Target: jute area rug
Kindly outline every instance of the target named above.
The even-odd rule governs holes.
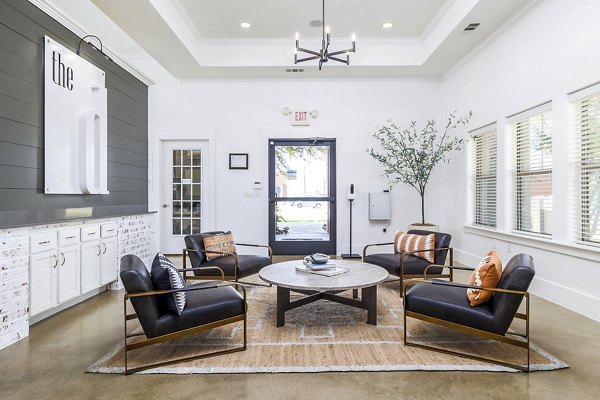
[[[285,327],[276,328],[276,288],[248,287],[248,347],[246,351],[147,370],[140,373],[201,374],[228,373],[291,373],[341,371],[403,371],[420,370],[443,371],[495,371],[518,372],[512,369],[403,345],[403,313],[397,283],[381,285],[378,290],[378,326],[366,324],[366,311],[323,300],[287,312]],[[236,323],[196,335],[130,352],[130,367],[237,346],[242,344],[242,323]],[[412,341],[442,346],[449,349],[471,352],[481,356],[499,358],[510,363],[521,364],[526,362],[526,350],[493,341],[473,337],[420,321],[409,319],[409,329]],[[106,373],[124,373],[123,341],[106,355],[89,368],[87,372]],[[555,370],[568,366],[532,343],[531,370]],[[517,324],[513,329],[524,328]]]

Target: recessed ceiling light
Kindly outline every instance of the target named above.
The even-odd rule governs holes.
[[[385,29],[389,29],[393,27],[393,23],[389,22],[386,22],[382,24],[382,27]]]
[[[240,25],[241,28],[247,29],[251,27],[251,24],[248,22],[241,22]]]

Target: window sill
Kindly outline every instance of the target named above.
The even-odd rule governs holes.
[[[478,235],[531,247],[588,260],[600,262],[600,247],[580,245],[573,243],[568,243],[558,242],[553,240],[532,235],[520,234],[510,232],[500,231],[492,229],[469,225],[464,225],[463,232]]]

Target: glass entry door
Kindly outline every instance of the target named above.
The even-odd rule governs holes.
[[[335,180],[335,139],[278,139],[269,141],[269,243],[275,255],[304,255],[316,252],[331,254],[336,254],[336,228],[335,217],[336,213]]]

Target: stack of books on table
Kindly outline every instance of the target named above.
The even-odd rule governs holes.
[[[337,267],[334,262],[330,261],[324,264],[320,264],[312,263],[304,261],[303,263],[298,265],[295,267],[297,271],[315,274],[326,276],[332,276],[344,273],[349,272],[348,268]]]

